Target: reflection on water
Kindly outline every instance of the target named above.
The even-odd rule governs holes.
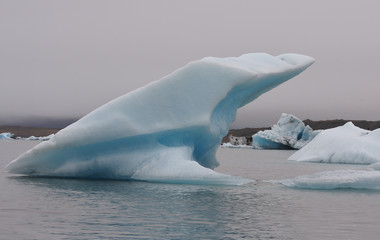
[[[14,212],[9,210],[17,208],[20,214],[19,224],[26,225],[29,229],[29,234],[33,233],[36,238],[49,238],[50,234],[61,236],[86,239],[91,238],[113,238],[126,237],[130,238],[143,236],[147,239],[185,238],[189,239],[209,237],[214,239],[229,238],[251,238],[255,236],[278,237],[275,230],[279,228],[286,229],[290,227],[286,222],[273,222],[273,216],[288,214],[280,199],[272,198],[266,193],[257,193],[255,186],[232,187],[220,186],[207,186],[164,184],[158,184],[142,182],[85,180],[44,178],[14,177],[7,179],[14,189],[14,196],[17,200],[17,206],[8,207],[9,215],[16,217]],[[272,223],[268,225],[264,223],[268,217],[272,218]],[[2,221],[9,217],[2,214]]]
[[[240,186],[221,186],[166,184],[126,181],[113,181],[57,178],[39,178],[15,176],[0,173],[0,239],[239,239],[243,238],[250,239],[376,239],[380,233],[378,215],[380,191],[358,190],[320,191],[294,189],[261,181],[267,179],[280,179],[302,174],[328,170],[343,166],[310,164],[297,164],[286,160],[286,156],[292,153],[280,151],[251,151],[239,149],[225,149],[217,153],[221,163],[219,171],[258,180],[255,184]],[[10,159],[17,155],[17,146],[11,149],[1,149],[0,143],[0,150],[8,157],[2,158],[0,163],[3,167]],[[20,146],[19,151],[24,151],[27,146]],[[345,164],[345,168],[353,167]]]

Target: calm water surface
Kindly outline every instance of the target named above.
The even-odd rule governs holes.
[[[245,149],[220,149],[217,154],[221,165],[216,171],[258,180],[255,184],[237,187],[166,184],[124,181],[111,181],[24,177],[14,176],[1,172],[0,179],[0,239],[346,239],[380,239],[380,191],[368,190],[343,190],[325,191],[292,189],[281,185],[267,183],[262,180],[281,179],[327,170],[364,168],[365,166],[297,163],[286,160],[294,151],[264,151]],[[30,141],[0,141],[0,166],[3,170],[5,165],[20,154],[37,143]]]

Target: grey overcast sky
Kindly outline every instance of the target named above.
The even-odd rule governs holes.
[[[380,120],[380,13],[380,1],[321,0],[317,1],[292,0],[288,1],[196,0],[187,1],[167,0],[148,1],[144,0],[64,0],[60,1],[48,0],[0,0],[0,123],[16,122],[27,117],[80,117],[111,100],[168,74],[187,63],[207,56],[228,57],[253,52],[266,52],[273,55],[285,53],[299,53],[314,57],[317,61],[302,74],[271,91],[239,110],[237,119],[232,128],[269,126],[275,123],[282,112],[292,113],[302,119],[310,118],[314,120],[343,118],[348,119]]]

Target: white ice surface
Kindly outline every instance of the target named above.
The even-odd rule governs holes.
[[[286,54],[275,57],[264,53],[257,53],[228,58],[220,58],[208,57],[191,63],[169,75],[144,87],[131,92],[114,100],[95,110],[71,125],[60,131],[48,141],[43,142],[11,162],[6,169],[11,173],[41,176],[131,179],[153,181],[190,183],[203,181],[209,184],[232,184],[245,183],[245,180],[211,171],[218,165],[215,154],[223,137],[227,134],[230,124],[234,121],[237,109],[252,101],[262,94],[300,73],[315,61],[311,57],[294,54]]]
[[[277,181],[287,186],[306,189],[344,189],[348,188],[357,189],[380,189],[380,129],[370,131],[359,128],[349,122],[343,126],[331,129],[325,130],[316,137],[306,146],[289,157],[290,160],[309,162],[334,163],[351,164],[370,164],[367,169],[359,170],[342,170],[323,172],[310,175],[300,176],[293,179],[289,179]]]
[[[355,164],[370,164],[380,162],[380,129],[369,131],[354,126],[350,121],[343,126],[337,127],[332,129],[324,130],[313,139],[310,143],[289,157],[289,160],[309,162],[338,163]]]
[[[230,143],[224,143],[220,146],[223,148],[248,148],[246,149],[250,148],[249,149],[253,147],[249,145],[234,145]]]

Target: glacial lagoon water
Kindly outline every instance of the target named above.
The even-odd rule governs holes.
[[[7,174],[2,171],[0,175],[0,239],[193,239],[358,239],[378,239],[380,235],[380,190],[308,190],[294,189],[278,184],[269,183],[264,180],[279,180],[317,172],[341,169],[364,169],[366,165],[299,163],[285,160],[295,151],[277,150],[261,150],[220,148],[217,153],[220,164],[216,171],[257,180],[254,184],[242,186],[217,186],[168,184],[125,181],[24,177]],[[0,141],[0,165],[1,169],[14,158],[39,142],[31,141]]]

